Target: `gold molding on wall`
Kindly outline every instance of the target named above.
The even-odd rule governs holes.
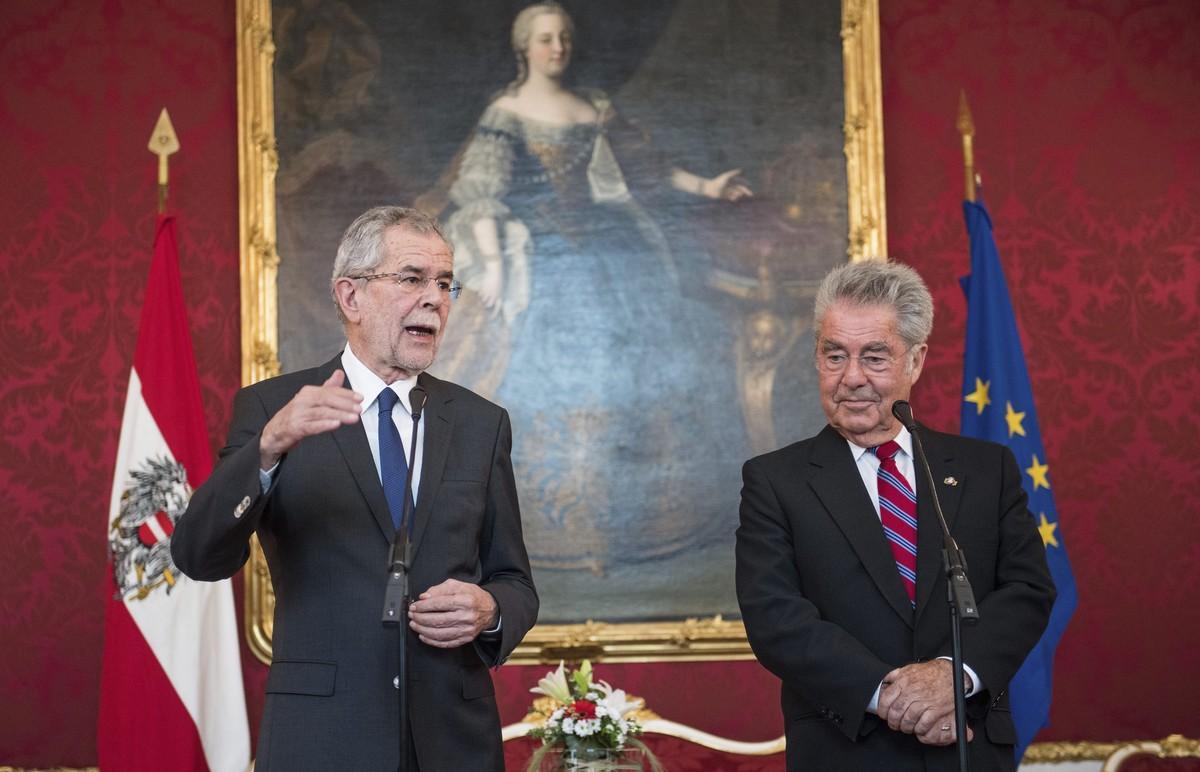
[[[1027,749],[1022,759],[1022,764],[1033,764],[1060,763],[1095,760],[1104,760],[1122,743],[1113,743],[1086,741],[1064,741],[1058,742],[1032,743]]]
[[[278,373],[277,276],[275,176],[278,165],[274,125],[273,70],[275,51],[272,35],[270,0],[237,0],[237,41],[240,259],[243,384],[249,384]],[[886,256],[883,150],[878,0],[843,0],[841,31],[845,103],[844,140],[848,194],[848,256],[852,261]],[[515,663],[551,663],[563,658],[630,662],[753,659],[742,623],[715,618],[639,623],[609,623],[589,621],[582,624],[537,625],[509,661]],[[255,538],[246,570],[245,632],[251,649],[262,662],[270,663],[274,598],[265,559]]]
[[[843,44],[845,117],[844,128],[848,194],[848,255],[852,261],[887,258],[881,65],[879,50],[879,15],[878,0],[843,0],[841,36]]]
[[[748,645],[743,622],[718,617],[677,621],[633,623],[606,623],[589,620],[581,624],[538,624],[530,631],[507,662],[515,664],[552,664],[562,660],[620,662],[747,660],[755,659]]]
[[[273,109],[273,68],[275,49],[272,37],[270,0],[237,0],[237,70],[240,257],[242,382],[248,384],[278,374],[277,273],[279,258],[276,249],[275,177],[278,168]]]
[[[276,249],[275,177],[278,166],[274,124],[273,95],[273,67],[275,51],[272,35],[270,0],[237,0],[237,72],[240,272],[242,384],[250,384],[278,374],[277,273],[279,258]],[[248,645],[256,657],[269,665],[273,627],[274,596],[264,555],[254,536],[245,577],[245,628]]]

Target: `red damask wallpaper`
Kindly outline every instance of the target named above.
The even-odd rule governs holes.
[[[958,428],[965,304],[956,279],[967,270],[967,244],[960,208],[963,187],[960,142],[954,127],[960,88],[968,94],[977,130],[976,155],[1025,346],[1061,524],[1079,589],[1080,604],[1057,655],[1052,725],[1042,739],[1160,738],[1171,731],[1200,736],[1200,722],[1185,685],[1200,680],[1195,642],[1200,635],[1200,550],[1196,547],[1200,435],[1200,218],[1195,211],[1200,189],[1200,4],[1187,0],[1155,2],[912,2],[881,2],[889,250],[922,272],[934,291],[938,313],[928,368],[914,396],[914,407],[936,426]]]
[[[921,269],[935,291],[939,311],[931,361],[913,402],[924,419],[939,427],[957,427],[964,305],[956,280],[968,263],[960,211],[961,161],[954,121],[959,89],[966,88],[978,126],[977,155],[1026,346],[1063,531],[1080,587],[1081,606],[1059,652],[1053,725],[1043,739],[1159,738],[1173,731],[1200,737],[1200,722],[1186,697],[1200,673],[1191,645],[1200,635],[1200,550],[1195,546],[1200,422],[1200,218],[1194,212],[1200,184],[1200,6],[1191,0],[1030,3],[1023,0],[889,0],[881,2],[889,240],[892,255]],[[155,164],[145,147],[160,107],[168,106],[184,147],[172,162],[172,208],[179,213],[183,279],[214,451],[222,439],[239,370],[238,327],[235,29],[233,2],[94,0],[83,2],[19,0],[0,9],[0,245],[0,430],[0,519],[6,563],[0,600],[0,765],[92,765],[102,629],[103,532],[120,418],[153,233]],[[755,663],[604,666],[602,676],[648,698],[663,716],[742,739],[763,740],[781,732],[773,681]],[[505,722],[519,719],[540,668],[504,668],[496,675]],[[668,741],[659,747],[685,769],[720,769],[728,763]],[[257,725],[265,669],[246,655],[251,722]],[[728,768],[781,769],[777,759]]]
[[[228,421],[229,398],[239,379],[235,58],[233,2],[6,2],[0,12],[0,267],[0,492],[4,573],[0,603],[0,765],[93,765],[104,608],[105,528],[117,441],[154,231],[157,162],[146,146],[162,106],[168,107],[183,147],[171,164],[171,208],[179,213],[181,270],[214,453]]]

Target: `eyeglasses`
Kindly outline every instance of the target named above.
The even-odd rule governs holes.
[[[439,277],[425,277],[414,273],[392,272],[348,277],[348,278],[369,281],[376,279],[392,279],[404,294],[416,294],[424,291],[431,282],[435,284],[442,295],[451,299],[457,299],[461,291],[461,284],[457,281]]]
[[[859,366],[863,371],[875,374],[886,374],[897,368],[903,360],[878,352],[868,352],[855,357],[851,357],[843,352],[835,350],[817,354],[817,365],[821,371],[832,374],[838,374],[844,372],[848,366],[851,359],[857,359]],[[911,347],[904,352],[906,353],[911,350]]]

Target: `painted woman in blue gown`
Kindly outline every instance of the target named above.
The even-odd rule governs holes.
[[[674,252],[639,192],[640,180],[650,178],[669,193],[733,201],[751,194],[732,170],[708,179],[665,164],[639,130],[622,120],[604,92],[566,89],[562,78],[570,62],[572,21],[560,5],[544,2],[521,11],[512,27],[519,77],[488,106],[458,161],[448,193],[452,206],[444,223],[456,253],[456,276],[465,284],[436,370],[495,399],[510,411],[515,429],[514,458],[531,556],[539,567],[606,571],[616,563],[642,562],[672,555],[729,530],[733,511],[709,517],[715,504],[737,494],[712,468],[714,452],[726,441],[719,430],[738,409],[728,367],[716,361],[731,337],[712,310],[681,291],[681,282],[700,271]]]

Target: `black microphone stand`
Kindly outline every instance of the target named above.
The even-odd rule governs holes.
[[[947,597],[952,635],[952,662],[955,715],[956,741],[961,772],[968,771],[968,750],[966,733],[965,676],[961,636],[961,624],[978,624],[979,613],[967,575],[965,557],[951,534],[941,506],[934,480],[910,405],[907,401],[897,400],[892,407],[892,413],[908,430],[913,439],[915,455],[920,459],[943,535],[943,565],[947,580]]]
[[[418,427],[427,392],[415,385],[410,392],[409,400],[412,407],[412,420],[411,449],[405,483],[403,515],[401,525],[396,531],[391,546],[389,561],[389,573],[386,585],[382,623],[397,626],[399,663],[396,683],[399,703],[399,761],[398,772],[409,772],[409,742],[410,738],[408,714],[408,642],[409,576],[412,554],[411,536],[413,513],[412,479],[417,455]]]

